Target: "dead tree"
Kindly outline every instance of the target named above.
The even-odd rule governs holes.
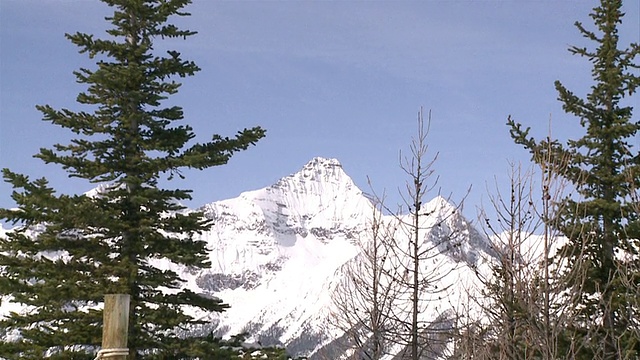
[[[361,254],[344,266],[344,276],[333,295],[335,310],[331,317],[334,325],[344,333],[342,344],[353,359],[378,359],[392,353],[398,358],[415,360],[435,358],[443,354],[451,338],[453,320],[450,311],[439,306],[444,305],[452,287],[455,270],[463,259],[456,252],[461,234],[456,222],[459,217],[459,208],[449,204],[448,200],[438,196],[428,204],[423,201],[434,190],[437,180],[432,178],[433,173],[432,166],[437,157],[427,161],[427,140],[429,122],[425,123],[421,109],[418,115],[418,132],[410,147],[410,156],[400,160],[401,168],[409,178],[405,191],[401,193],[408,214],[388,208],[381,199],[377,197],[378,211],[374,212],[367,236],[361,246]],[[383,212],[391,215],[383,216]]]
[[[485,347],[480,355],[485,359],[492,352],[497,359],[525,359],[528,352],[532,350],[526,340],[530,320],[537,311],[536,306],[539,300],[539,294],[533,290],[531,284],[540,250],[533,234],[540,229],[541,220],[535,217],[535,210],[531,196],[532,192],[531,173],[522,171],[521,167],[511,164],[510,186],[507,198],[498,189],[495,195],[489,195],[491,205],[497,217],[493,220],[483,213],[485,235],[491,240],[495,260],[489,263],[488,273],[477,271],[478,278],[483,286],[478,298],[472,299],[481,309],[481,315],[486,318]]]
[[[549,134],[547,146],[537,153],[540,178],[539,189],[534,184],[534,171],[522,171],[520,166],[511,165],[509,197],[504,197],[499,189],[490,198],[496,218],[492,220],[483,211],[484,229],[487,236],[493,240],[495,261],[487,273],[480,270],[477,274],[483,289],[469,295],[472,300],[481,310],[480,318],[473,322],[474,328],[462,330],[463,337],[485,346],[474,349],[474,353],[459,358],[474,359],[528,359],[532,357],[542,359],[575,358],[580,354],[585,345],[580,342],[576,332],[581,326],[581,319],[572,305],[581,297],[580,286],[574,287],[574,291],[567,292],[565,283],[570,279],[576,284],[583,284],[587,276],[586,269],[588,265],[577,260],[572,268],[568,266],[561,253],[568,234],[560,233],[558,225],[563,208],[566,203],[562,201],[571,190],[563,177],[566,161],[558,157],[551,157],[553,143]],[[579,227],[574,227],[575,231],[585,232]]]
[[[508,196],[504,196],[499,188],[489,198],[495,218],[491,219],[483,209],[481,213],[485,234],[491,240],[494,259],[489,259],[489,266],[475,272],[482,287],[469,292],[469,299],[480,311],[477,319],[467,321],[472,327],[459,329],[460,337],[468,343],[476,344],[471,354],[460,350],[456,351],[458,359],[528,359],[533,357],[548,360],[566,356],[560,354],[558,340],[564,338],[571,339],[565,325],[573,321],[568,299],[580,295],[563,292],[562,282],[565,263],[551,261],[564,241],[552,222],[557,221],[559,199],[563,198],[566,187],[558,173],[559,165],[542,162],[540,187],[537,191],[534,179],[535,172],[531,170],[523,171],[519,165],[511,164],[510,181]],[[571,344],[576,350],[580,344]]]
[[[409,179],[402,194],[405,205],[409,210],[407,215],[396,215],[397,227],[392,238],[391,251],[393,255],[389,274],[400,289],[393,308],[393,319],[396,323],[391,337],[401,351],[399,357],[415,360],[427,358],[434,358],[444,351],[450,338],[451,324],[448,312],[438,306],[447,297],[453,283],[449,278],[458,265],[452,255],[457,245],[457,229],[448,224],[457,214],[458,208],[453,207],[443,198],[439,196],[428,205],[423,203],[427,195],[431,194],[437,183],[437,179],[432,178],[434,172],[432,166],[437,158],[427,159],[428,152],[427,139],[430,121],[430,114],[425,125],[422,109],[418,114],[418,132],[411,144],[409,157],[401,158],[401,167]]]
[[[365,360],[378,360],[390,353],[390,344],[389,333],[393,325],[390,315],[394,300],[397,296],[399,291],[398,286],[388,272],[390,264],[390,246],[394,221],[383,217],[383,199],[378,199],[378,205],[373,210],[371,220],[367,227],[367,232],[359,240],[360,253],[342,267],[343,276],[333,293],[333,310],[329,318],[330,326],[344,333],[339,344],[340,352],[350,353],[352,359]]]

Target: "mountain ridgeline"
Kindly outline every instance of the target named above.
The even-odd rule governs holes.
[[[336,159],[318,158],[313,159],[296,173],[285,177],[268,187],[242,193],[239,197],[207,204],[201,210],[213,223],[212,227],[202,235],[210,250],[211,269],[196,273],[182,272],[192,290],[221,298],[233,306],[221,314],[201,314],[212,317],[212,326],[217,336],[227,336],[244,332],[251,334],[252,340],[263,345],[284,345],[293,356],[309,356],[339,336],[326,322],[332,311],[331,295],[343,274],[343,266],[350,261],[358,261],[359,245],[367,239],[375,208],[370,198],[357,187]],[[433,243],[454,270],[454,278],[468,278],[466,274],[486,262],[491,256],[491,248],[488,241],[459,213],[458,209],[441,197],[437,197],[424,206],[429,215],[424,217],[424,241]],[[450,278],[442,279],[453,283],[452,298],[438,300],[434,307],[442,310],[462,297],[462,284]],[[393,221],[397,216],[385,215],[386,221]],[[435,312],[425,317],[437,316]]]
[[[199,294],[222,299],[233,306],[221,313],[207,313],[197,309],[190,310],[193,317],[210,320],[210,326],[203,329],[222,337],[243,333],[250,334],[249,341],[265,346],[284,346],[293,356],[313,356],[319,352],[341,351],[331,344],[342,335],[328,325],[332,310],[332,293],[343,276],[346,263],[359,261],[360,246],[370,237],[370,227],[376,208],[368,196],[356,186],[336,159],[313,158],[297,173],[284,177],[269,187],[243,193],[236,198],[210,203],[199,209],[214,224],[199,237],[207,243],[211,268],[202,270],[179,266],[165,259],[151,259],[151,263],[160,269],[176,271],[183,278],[185,287]],[[454,206],[440,196],[424,205],[423,242],[431,243],[438,253],[437,266],[449,268],[448,275],[442,278],[443,285],[450,288],[446,297],[435,298],[422,316],[433,321],[457,305],[462,298],[471,274],[487,264],[493,256],[489,241],[466,220]],[[3,314],[21,309],[9,299],[3,299],[1,310]],[[401,221],[404,215],[383,215],[383,222]],[[399,230],[396,237],[403,237]]]

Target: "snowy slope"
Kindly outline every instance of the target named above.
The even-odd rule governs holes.
[[[345,173],[337,159],[314,158],[297,173],[286,177],[267,188],[243,193],[238,198],[208,204],[203,209],[206,216],[214,221],[211,230],[203,235],[211,250],[212,268],[198,275],[196,282],[200,291],[212,293],[233,306],[220,317],[221,327],[219,335],[230,335],[247,330],[263,343],[290,343],[300,336],[301,332],[328,303],[332,278],[337,268],[356,254],[355,238],[364,230],[373,210],[372,204]]]
[[[341,267],[359,253],[358,242],[368,235],[366,230],[374,211],[372,204],[345,173],[336,159],[314,158],[297,173],[286,177],[267,188],[243,193],[237,198],[208,204],[202,210],[214,223],[210,231],[203,235],[211,250],[212,268],[198,274],[184,274],[197,286],[194,290],[217,296],[232,305],[230,309],[218,317],[218,335],[227,336],[246,331],[263,344],[282,344],[298,355],[307,355],[315,349],[339,335],[328,330],[326,326],[326,317],[331,307],[331,293],[343,275]],[[423,217],[421,228],[429,230],[420,236],[433,248],[434,253],[432,267],[436,265],[445,276],[442,283],[459,284],[470,277],[471,265],[490,257],[490,250],[486,241],[454,207],[441,197],[437,197],[423,207],[430,215]],[[451,298],[462,298],[465,286],[454,285],[446,299],[430,301],[432,308],[424,313],[425,318],[435,317],[451,306]],[[402,239],[399,246],[406,246],[406,237],[399,228],[396,238]],[[384,221],[408,220],[387,216]]]
[[[266,345],[284,344],[294,355],[308,355],[342,334],[327,329],[327,315],[331,310],[331,293],[344,274],[343,265],[350,261],[358,261],[359,245],[367,236],[367,226],[373,217],[374,206],[353,182],[336,159],[314,158],[296,173],[285,177],[269,187],[243,193],[237,198],[210,203],[200,209],[213,223],[211,229],[201,235],[210,250],[211,269],[199,271],[184,269],[160,260],[153,261],[157,267],[175,269],[186,281],[186,286],[197,292],[218,297],[232,306],[222,314],[195,313],[200,317],[211,319],[213,328],[217,336],[228,336],[244,332],[251,334],[251,340]],[[462,299],[473,269],[485,267],[492,255],[486,240],[445,198],[437,197],[422,207],[430,215],[423,217],[421,240],[433,250],[433,263],[425,264],[424,271],[436,268],[443,274],[442,284],[452,285],[445,299],[432,299],[422,315],[426,319],[434,319]],[[399,247],[405,247],[408,240],[400,227],[395,235],[399,240]],[[384,222],[408,220],[386,216]],[[3,302],[0,314],[7,311]],[[407,262],[400,255],[397,262]]]

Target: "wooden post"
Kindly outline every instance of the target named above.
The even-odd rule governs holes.
[[[109,294],[105,295],[103,317],[103,327],[102,348],[98,355],[98,359],[119,360],[127,360],[127,355],[128,327],[130,299],[130,295],[126,294]]]

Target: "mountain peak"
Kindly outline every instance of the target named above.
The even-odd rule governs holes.
[[[350,221],[364,216],[368,216],[372,213],[371,203],[345,172],[337,159],[318,157],[314,157],[298,171],[282,178],[272,185],[265,188],[242,193],[239,198],[226,200],[206,205],[206,213],[213,217],[216,213],[231,212],[230,208],[238,209],[243,208],[250,213],[258,213],[267,220],[268,224],[277,224],[277,227],[290,227],[319,228],[347,222],[351,227]],[[221,210],[223,206],[230,209]]]
[[[426,206],[430,211],[434,211],[443,212],[451,214],[457,212],[457,207],[449,200],[451,199],[446,198],[441,195],[437,195],[437,196],[428,202]]]
[[[309,161],[303,168],[305,169],[310,168],[317,168],[338,167],[342,167],[342,166],[338,160],[334,158],[315,157]]]
[[[345,222],[371,213],[371,204],[352,180],[345,172],[337,159],[314,157],[297,172],[282,178],[272,185],[262,189],[243,193],[241,197],[246,201],[258,207],[263,214],[277,222],[288,226],[321,227]]]
[[[280,180],[279,183],[285,182],[304,183],[315,183],[336,184],[345,183],[352,184],[352,180],[350,178],[344,171],[340,162],[336,159],[329,158],[315,157],[302,167],[299,171]]]

